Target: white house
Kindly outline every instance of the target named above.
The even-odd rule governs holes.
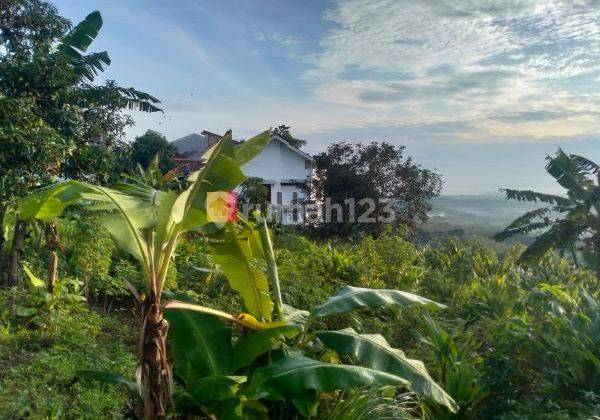
[[[295,148],[279,136],[274,135],[262,151],[250,161],[241,168],[246,176],[262,178],[266,187],[268,188],[271,205],[274,210],[281,209],[281,221],[285,224],[301,223],[302,213],[293,209],[292,205],[306,199],[311,180],[313,160],[311,156]],[[184,168],[190,171],[198,170],[202,162],[201,157],[205,151],[219,140],[222,136],[203,130],[201,134],[194,133],[176,140],[172,143],[177,149],[176,161]],[[233,141],[237,144],[243,141]]]

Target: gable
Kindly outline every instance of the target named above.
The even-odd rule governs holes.
[[[259,177],[268,180],[294,179],[301,180],[307,180],[310,176],[310,166],[312,159],[307,155],[295,149],[288,144],[284,140],[278,139],[274,136],[260,153],[251,160],[242,166],[242,170],[248,177]]]

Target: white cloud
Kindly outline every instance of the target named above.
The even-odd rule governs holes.
[[[600,125],[598,118],[600,90],[593,82],[600,70],[600,6],[591,1],[525,0],[505,1],[453,0],[341,0],[323,16],[335,25],[321,41],[321,52],[313,58],[304,78],[313,85],[316,98],[362,114],[362,124],[401,126],[420,121],[424,123],[457,123],[457,138],[473,140],[520,138],[538,139],[597,135]],[[463,133],[461,127],[470,127]]]

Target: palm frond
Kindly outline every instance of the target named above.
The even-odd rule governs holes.
[[[153,104],[160,103],[160,100],[153,96],[147,93],[139,91],[133,88],[124,88],[118,87],[117,89],[123,98],[127,103],[127,108],[131,110],[135,110],[145,112],[162,112],[164,111]]]
[[[98,73],[104,71],[105,66],[109,66],[111,62],[110,58],[105,50],[104,52],[94,53],[83,56],[78,60],[72,64],[74,70],[76,74],[90,81],[92,81]]]
[[[103,23],[101,15],[99,11],[94,11],[89,14],[64,37],[58,47],[58,51],[59,51],[75,59],[79,59],[81,55],[81,52],[85,52],[89,46],[98,35]]]
[[[550,204],[554,204],[558,206],[569,206],[573,205],[572,200],[566,197],[550,194],[546,194],[529,190],[500,189],[500,191],[504,192],[507,199],[528,202],[538,202]]]
[[[57,54],[64,56],[68,59],[77,75],[90,81],[100,72],[104,70],[104,67],[111,64],[107,51],[85,55],[88,48],[98,35],[103,23],[100,12],[95,11],[88,15],[85,19],[73,28],[61,41],[57,48]]]
[[[554,221],[549,219],[538,222],[534,222],[512,228],[508,227],[502,231],[492,236],[493,239],[499,242],[512,237],[517,236],[524,235],[531,232],[549,227]]]
[[[596,174],[598,173],[600,169],[600,165],[599,165],[592,161],[582,156],[573,154],[568,155],[572,161],[573,160],[582,170],[591,172],[592,173]]]
[[[410,419],[416,418],[413,414],[418,405],[418,401],[415,395],[410,393],[395,395],[395,391],[388,389],[376,389],[359,389],[351,391],[339,396],[335,400],[330,402],[326,400],[321,403],[323,408],[319,414],[321,418],[332,420],[367,420],[377,418]]]
[[[580,166],[560,149],[559,149],[554,157],[547,157],[546,171],[564,188],[568,191],[569,195],[575,195],[576,198],[587,199],[589,194],[588,188],[590,185],[590,181],[585,177],[585,172],[581,170]]]
[[[515,219],[508,225],[506,229],[512,229],[521,227],[528,224],[532,223],[533,220],[546,216],[554,211],[554,208],[550,207],[545,207],[543,208],[537,209],[529,211]]]
[[[551,228],[537,237],[533,243],[527,248],[519,258],[519,262],[524,263],[533,263],[537,261],[552,248],[559,249],[569,248],[575,243],[578,238],[586,229],[585,225],[578,224],[570,220],[562,220],[553,224]]]

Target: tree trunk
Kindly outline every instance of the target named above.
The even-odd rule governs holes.
[[[51,258],[48,272],[48,276],[47,289],[50,294],[54,294],[55,286],[57,281],[58,275],[58,256],[55,250],[60,247],[60,244],[58,236],[58,231],[56,223],[54,221],[47,224],[45,230],[45,237],[46,245],[51,252],[50,258]]]
[[[9,262],[9,268],[8,285],[11,286],[18,284],[20,280],[21,260],[24,253],[27,227],[26,221],[17,218],[15,222],[12,247]]]
[[[49,268],[48,279],[47,290],[52,296],[54,293],[58,275],[58,257],[56,251],[51,251],[51,259]]]
[[[8,252],[6,248],[6,241],[4,237],[4,219],[6,212],[6,207],[2,204],[0,204],[0,285],[7,285],[9,278],[9,256]]]
[[[155,296],[151,296],[145,306],[140,343],[140,361],[141,377],[144,393],[143,418],[147,420],[162,419],[166,418],[168,409],[172,406],[171,396],[172,386],[172,373],[167,354],[167,344],[168,322],[164,318],[160,302]]]

